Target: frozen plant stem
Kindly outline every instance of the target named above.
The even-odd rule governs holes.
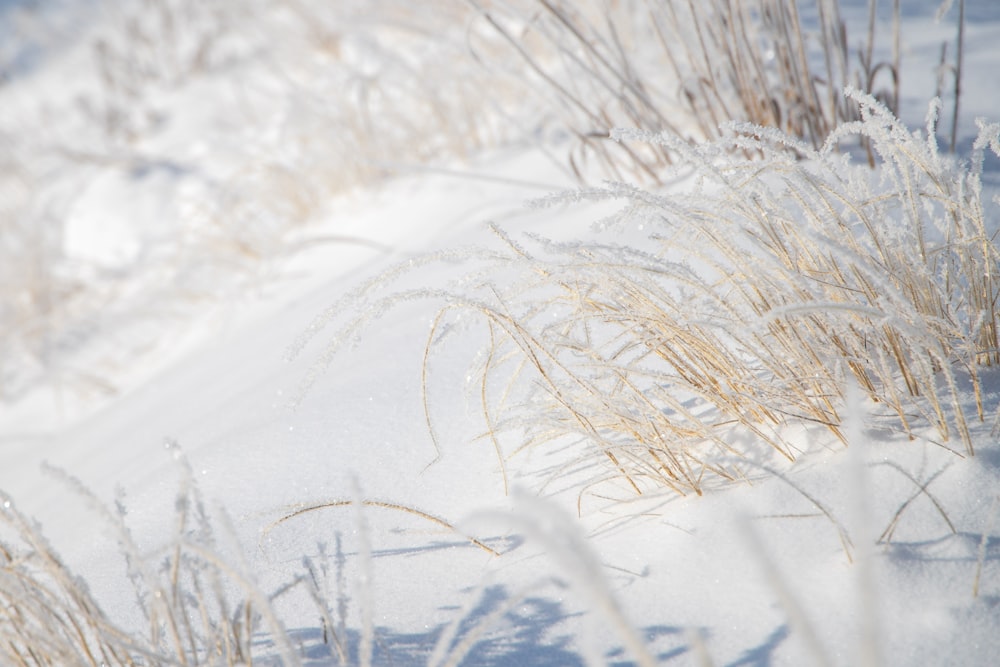
[[[957,30],[957,45],[956,66],[954,88],[954,104],[951,129],[950,151],[954,153],[956,149],[959,118],[962,73],[963,69],[964,51],[965,0],[958,0],[959,10],[959,14]]]

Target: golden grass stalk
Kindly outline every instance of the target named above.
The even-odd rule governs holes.
[[[437,516],[407,505],[392,502],[368,499],[356,500],[335,500],[302,506],[269,524],[263,531],[262,538],[266,536],[277,527],[300,516],[321,510],[347,507],[359,504],[364,507],[371,507],[401,512],[409,514],[444,528],[452,532],[462,536],[474,545],[493,556],[499,556],[499,553],[478,539],[461,533],[449,522]]]

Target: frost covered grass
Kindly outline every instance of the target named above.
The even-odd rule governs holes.
[[[996,124],[983,124],[971,163],[964,165],[939,154],[934,131],[938,107],[932,107],[925,133],[911,133],[877,99],[853,92],[861,120],[841,125],[819,150],[773,129],[741,123],[717,140],[695,146],[668,134],[620,130],[617,141],[663,144],[679,157],[666,177],[687,179],[685,186],[661,194],[618,182],[535,201],[540,208],[613,200],[625,203],[620,211],[599,221],[600,228],[643,229],[644,238],[624,244],[596,241],[551,242],[535,237],[526,246],[497,229],[506,249],[468,253],[476,268],[450,288],[382,294],[413,262],[360,288],[353,297],[362,313],[331,338],[324,361],[388,306],[414,298],[446,299],[430,331],[424,358],[424,393],[433,356],[448,348],[448,331],[468,312],[484,320],[487,350],[475,370],[474,392],[502,468],[511,453],[550,442],[576,442],[573,464],[596,460],[606,465],[591,481],[621,478],[636,492],[659,486],[700,494],[706,485],[747,478],[741,458],[758,456],[760,443],[790,461],[798,455],[794,426],[820,425],[841,442],[844,387],[855,382],[903,434],[931,426],[942,446],[974,454],[969,423],[992,419],[997,406],[984,403],[980,368],[997,364],[998,250],[983,208],[980,174],[985,150],[1000,154]],[[837,144],[857,135],[867,138],[880,161],[875,171],[836,151]],[[295,346],[299,349],[327,323],[322,317]],[[433,406],[425,400],[428,424],[433,428]],[[349,298],[327,311],[339,316]],[[521,432],[506,449],[500,439]]]
[[[299,571],[284,571],[285,581],[273,591],[263,592],[234,535],[229,517],[218,512],[213,520],[186,458],[170,443],[181,485],[174,502],[173,533],[150,550],[141,546],[128,526],[126,504],[120,498],[112,511],[76,479],[61,470],[48,468],[49,475],[67,489],[67,495],[96,515],[104,531],[114,533],[128,581],[134,593],[136,616],[124,623],[107,612],[89,590],[88,584],[66,565],[35,522],[20,512],[12,499],[0,494],[0,658],[4,664],[28,667],[86,665],[223,665],[231,667],[255,664],[301,665],[308,656],[324,655],[329,664],[371,664],[373,648],[370,601],[360,600],[366,624],[359,632],[347,633],[347,606],[344,578],[345,556],[340,550],[314,558],[302,555]],[[406,513],[455,533],[455,528],[445,520],[409,506],[359,498],[299,507],[271,523],[260,535],[263,542],[273,530],[311,513],[354,505],[362,543],[368,540],[363,507]],[[322,626],[320,639],[295,638],[280,617],[280,607],[291,604],[299,617],[309,609]],[[501,554],[472,536],[470,542],[495,557]],[[437,649],[443,659],[451,659],[454,652],[445,644]],[[340,591],[335,591],[328,580],[337,577]],[[363,559],[371,560],[370,544]]]
[[[460,531],[446,520],[409,505],[363,498],[355,487],[356,498],[295,505],[261,530],[257,550],[265,550],[274,533],[294,529],[306,516],[340,510],[349,512],[358,553],[346,554],[339,533],[332,551],[320,542],[315,556],[300,554],[297,567],[281,567],[282,582],[265,592],[259,582],[262,572],[251,565],[224,510],[210,510],[188,461],[175,443],[166,445],[180,479],[169,536],[160,536],[152,549],[140,544],[130,528],[125,500],[119,497],[111,510],[69,473],[50,467],[45,471],[76,502],[98,518],[98,532],[112,532],[119,550],[112,556],[123,568],[134,597],[134,614],[125,620],[107,611],[82,578],[64,562],[36,522],[22,513],[12,499],[0,493],[0,657],[4,664],[28,667],[59,666],[167,665],[240,667],[247,665],[372,665],[386,650],[378,646],[371,589],[373,550],[367,512],[379,510],[412,517],[454,534],[496,559],[503,555],[492,546]],[[447,631],[436,633],[432,645],[418,647],[428,664],[457,666],[510,610],[525,600],[520,596],[485,618],[470,618],[470,609],[458,609]],[[286,627],[282,611],[296,618],[310,617],[319,623],[316,633]],[[347,581],[348,554],[352,557],[356,580]],[[350,627],[355,613],[360,627]]]
[[[174,534],[152,553],[145,553],[135,541],[125,521],[126,508],[120,502],[114,511],[108,509],[75,479],[58,470],[48,471],[101,518],[105,528],[114,532],[145,627],[137,630],[134,622],[123,625],[120,619],[112,619],[92,596],[86,582],[71,571],[48,542],[38,524],[22,514],[8,496],[0,498],[0,596],[3,611],[0,620],[0,656],[5,664],[29,666],[58,665],[238,665],[254,663],[256,635],[263,627],[287,665],[296,664],[295,652],[285,629],[273,612],[272,597],[261,592],[239,557],[224,555],[187,462],[180,457],[181,488],[175,500]],[[305,583],[304,577],[289,584],[289,588]]]

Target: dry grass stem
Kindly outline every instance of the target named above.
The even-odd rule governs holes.
[[[391,510],[406,513],[430,522],[462,536],[474,545],[493,556],[499,556],[499,553],[476,538],[462,534],[452,524],[441,518],[410,506],[391,502],[365,499],[360,501],[348,500],[336,500],[302,507],[274,521],[265,528],[261,536],[265,537],[278,526],[303,515],[326,509],[347,507],[359,504],[364,507],[372,507]]]

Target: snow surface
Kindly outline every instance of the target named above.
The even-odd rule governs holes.
[[[333,564],[343,554],[343,571],[328,579],[332,598],[341,584],[354,660],[361,660],[366,608],[372,613],[375,664],[444,664],[447,656],[434,652],[442,633],[470,643],[463,665],[630,664],[636,641],[659,663],[729,665],[988,664],[1000,654],[1000,449],[987,421],[975,433],[978,455],[968,459],[925,434],[913,441],[860,423],[867,406],[858,402],[846,452],[819,432],[802,430],[800,461],[698,498],[665,492],[630,498],[625,488],[583,495],[570,481],[550,482],[544,470],[561,464],[560,452],[526,454],[511,461],[514,492],[507,496],[479,411],[462,384],[481,342],[474,324],[431,364],[430,399],[441,446],[439,457],[427,429],[419,390],[424,346],[436,309],[434,303],[406,302],[380,318],[299,397],[299,386],[321,352],[322,335],[289,363],[285,351],[322,311],[363,280],[428,251],[498,243],[486,224],[494,221],[516,237],[526,231],[560,239],[589,235],[601,209],[527,210],[522,201],[573,184],[547,158],[528,146],[485,152],[468,165],[414,172],[383,184],[334,195],[311,209],[309,226],[280,239],[291,250],[260,258],[233,272],[213,271],[226,253],[183,255],[199,212],[186,208],[244,157],[239,136],[264,130],[273,119],[206,132],[230,112],[208,113],[207,96],[220,108],[240,104],[233,90],[208,77],[153,94],[167,124],[142,142],[140,164],[82,165],[62,181],[70,191],[61,250],[101,298],[89,337],[81,334],[38,380],[0,407],[0,487],[40,523],[61,554],[121,624],[134,622],[133,597],[113,535],[72,491],[44,470],[43,462],[71,473],[105,502],[124,497],[130,528],[152,553],[172,529],[180,449],[219,522],[226,515],[234,528],[227,548],[246,559],[264,591],[274,590],[300,571],[303,557]],[[12,64],[0,106],[35,109],[41,99],[57,99],[84,65],[72,42],[57,47],[33,40],[3,56]],[[989,0],[971,3],[962,145],[971,143],[971,118],[1000,110],[995,68],[1000,49],[1000,11]],[[908,12],[903,32],[914,78],[902,115],[919,128],[927,97],[923,92],[944,28],[932,21],[934,2]],[[319,639],[319,622],[311,608],[280,597],[275,606],[312,665],[338,664]],[[361,498],[410,506],[456,523],[462,532],[449,531],[409,513],[377,508],[330,507],[272,526],[272,522],[302,505]],[[435,286],[456,276],[446,260],[403,279]],[[988,385],[987,405],[1000,404],[1000,376]],[[903,507],[891,543],[875,542]],[[474,536],[502,555],[487,554],[464,537]]]

